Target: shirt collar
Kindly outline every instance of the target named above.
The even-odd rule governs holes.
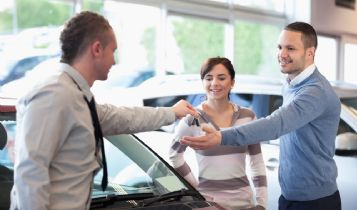
[[[69,76],[78,87],[83,93],[88,100],[88,101],[92,100],[93,95],[91,91],[87,81],[84,78],[78,71],[68,64],[64,63],[60,63],[60,70],[68,74]]]
[[[316,67],[315,64],[312,64],[309,66],[295,77],[294,79],[289,82],[288,80],[288,82],[290,86],[295,86],[302,82],[303,81],[307,78],[312,74],[313,74],[314,71]]]

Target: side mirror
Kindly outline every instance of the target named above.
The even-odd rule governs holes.
[[[357,135],[356,133],[348,132],[344,132],[346,133],[342,133],[336,136],[336,142],[335,140],[336,148],[335,154],[337,155],[346,156],[350,156],[357,155]]]

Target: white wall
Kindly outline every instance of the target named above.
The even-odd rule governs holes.
[[[357,4],[354,10],[335,5],[335,0],[311,0],[311,23],[319,33],[322,33],[340,36],[344,34],[357,35]]]
[[[313,0],[287,0],[285,1],[286,7],[286,11],[288,24],[289,23],[296,21],[303,21],[309,23],[311,22],[311,1],[315,1]]]

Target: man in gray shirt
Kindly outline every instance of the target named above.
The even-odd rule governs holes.
[[[188,114],[197,115],[191,105],[185,101],[180,101],[172,107],[153,108],[149,107],[118,107],[107,104],[95,104],[97,114],[89,104],[93,97],[90,88],[95,80],[105,80],[112,65],[115,64],[114,53],[117,47],[116,39],[112,28],[105,18],[93,12],[81,12],[67,22],[60,36],[62,51],[61,63],[57,73],[44,81],[38,84],[17,102],[17,132],[15,144],[14,184],[11,195],[11,209],[28,209],[43,210],[47,209],[66,210],[80,210],[89,209],[91,198],[91,189],[94,173],[100,169],[105,156],[100,153],[102,147],[98,147],[97,130],[104,136],[116,134],[131,133],[153,130],[174,122],[176,118],[180,118]],[[97,116],[100,126],[96,126],[93,116]]]

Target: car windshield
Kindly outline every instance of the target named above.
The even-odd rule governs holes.
[[[11,70],[16,63],[16,60],[9,60],[11,59],[4,60],[6,59],[1,59],[0,62],[0,81],[4,79],[8,74],[10,70],[10,68]]]
[[[38,64],[43,61],[55,56],[57,56],[57,54],[32,54],[34,55],[29,55],[24,57],[14,58],[7,58],[3,60],[0,60],[0,85],[3,85],[13,80],[15,80],[24,76],[26,72],[31,70]]]
[[[138,139],[133,135],[117,135],[115,136],[107,137],[105,143],[105,147],[108,170],[108,187],[104,193],[101,188],[102,170],[95,176],[93,186],[93,197],[97,197],[109,195],[121,195],[147,193],[151,193],[154,195],[160,195],[183,189],[188,189],[186,186],[161,159],[154,155],[152,151],[148,148]]]
[[[345,99],[341,99],[341,102],[350,108],[357,114],[357,98],[343,98]]]
[[[182,177],[178,176],[174,170],[139,139],[134,135],[125,134],[106,137],[105,144],[106,157],[108,169],[108,186],[106,191],[102,191],[101,185],[102,175],[102,170],[99,171],[94,178],[92,196],[94,203],[103,203],[102,198],[114,197],[118,200],[128,200],[128,196],[132,200],[155,197],[160,197],[165,194],[180,191],[189,191],[193,189]],[[14,145],[16,128],[15,113],[1,113],[0,117],[0,121],[5,130],[0,130],[0,165],[1,171],[0,190],[0,194],[6,196],[0,196],[0,209],[5,206],[7,209],[10,201],[10,192],[13,184],[14,156]],[[4,135],[6,129],[6,135]]]

